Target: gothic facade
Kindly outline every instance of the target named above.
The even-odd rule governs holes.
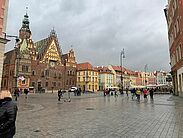
[[[29,21],[27,13],[26,13],[22,22],[22,26],[19,32],[19,37],[20,41],[17,44],[14,50],[12,50],[6,53],[5,54],[3,69],[3,80],[1,85],[2,89],[8,89],[12,91],[17,87],[22,90],[28,88],[35,92],[52,92],[59,89],[68,89],[73,86],[76,86],[76,62],[74,52],[72,48],[68,53],[62,54],[55,30],[51,30],[51,31],[48,37],[44,39],[34,43],[31,37],[32,35],[31,31],[29,27]]]

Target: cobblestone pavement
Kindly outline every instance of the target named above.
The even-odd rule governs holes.
[[[145,103],[143,97],[140,102],[140,103],[125,96],[118,95],[118,97],[112,96],[103,97],[102,94],[87,94],[77,97],[71,96],[71,102],[64,102],[64,99],[57,101],[57,94],[30,94],[27,100],[22,94],[17,103],[19,108],[16,124],[17,128],[17,132],[14,138],[128,138],[150,138],[154,137],[167,138],[179,138],[183,137],[183,98],[175,97],[171,95],[155,95],[153,102],[149,100]]]

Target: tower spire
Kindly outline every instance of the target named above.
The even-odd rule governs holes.
[[[26,39],[30,38],[31,34],[31,32],[29,26],[30,22],[29,21],[29,17],[27,11],[28,11],[28,7],[26,7],[26,14],[25,14],[23,19],[22,22],[22,26],[20,30],[19,31],[19,37],[22,39]]]
[[[28,6],[26,6],[26,15],[28,11]]]

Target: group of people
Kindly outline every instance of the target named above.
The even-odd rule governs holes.
[[[141,89],[137,88],[137,89],[134,88],[130,90],[131,91],[132,97],[132,101],[136,95],[137,101],[140,101],[140,95],[144,94],[142,95],[144,95],[144,100],[147,101],[148,97],[147,99],[148,93],[150,95],[150,99],[153,100],[154,90],[153,88],[149,89]],[[130,92],[129,91],[128,89],[126,89],[126,93]],[[128,97],[128,94],[127,95]]]
[[[126,87],[126,91],[125,89],[127,97],[129,97],[129,92],[131,93],[132,99],[133,101],[136,96],[137,101],[141,102],[140,101],[140,98],[143,93],[144,97],[144,100],[147,101],[148,99],[148,95],[150,95],[150,99],[153,100],[154,90],[153,88],[149,89],[146,89],[134,88],[130,90],[127,88]],[[114,96],[112,95],[118,96],[117,91],[118,90],[104,89],[103,94],[104,92],[104,96],[109,95]],[[121,93],[122,95],[124,94],[122,93]]]
[[[112,95],[117,96],[118,96],[117,91],[117,90],[108,89],[104,89],[103,93],[105,97],[106,96],[109,95],[114,96]]]
[[[60,99],[63,98],[64,94],[66,91],[65,91],[61,89],[59,89],[58,92],[58,101],[62,100]],[[81,96],[81,88],[79,88],[73,91],[75,97],[76,96]],[[67,94],[69,94],[69,99],[70,97],[70,93],[72,91],[68,91],[70,92]]]
[[[58,92],[58,101],[62,100],[60,99],[63,98],[63,94],[64,94],[63,90],[59,89]]]
[[[15,101],[19,100],[18,99],[18,98],[22,92],[23,91],[17,88],[16,87],[14,91]],[[27,88],[24,89],[25,98],[27,99],[28,97],[29,89]]]
[[[16,129],[15,124],[17,113],[17,109],[18,111],[17,105],[12,101],[12,97],[11,93],[7,90],[5,90],[0,92],[0,138],[13,138],[13,136],[15,135]]]
[[[74,90],[74,96],[81,96],[81,88],[76,88],[78,89]]]

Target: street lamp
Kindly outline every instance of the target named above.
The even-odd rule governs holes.
[[[121,71],[121,94],[123,94],[123,67],[122,69],[123,63],[123,58],[125,58],[125,54],[124,47],[123,49],[120,53],[120,57]]]
[[[16,70],[15,83],[15,88],[18,88],[18,82],[19,70],[20,56],[20,51],[19,40],[20,39],[16,38],[15,48],[16,60]]]
[[[147,85],[146,74],[148,68],[147,63],[144,68],[145,72],[145,87]]]

